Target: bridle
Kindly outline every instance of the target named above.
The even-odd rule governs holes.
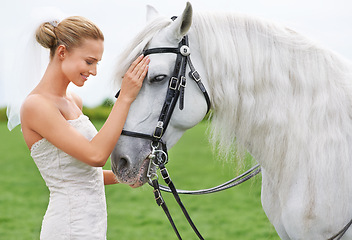
[[[150,160],[147,175],[149,183],[154,189],[154,194],[157,204],[162,207],[179,239],[182,239],[170,214],[160,191],[172,192],[174,196],[189,223],[197,235],[199,239],[204,239],[192,221],[178,194],[196,194],[196,195],[212,193],[224,190],[237,185],[247,180],[256,175],[260,172],[260,167],[257,165],[241,175],[223,184],[212,188],[194,191],[182,190],[178,190],[173,183],[165,166],[168,161],[168,156],[166,143],[162,139],[167,128],[176,105],[179,101],[179,109],[183,111],[184,105],[184,95],[186,84],[186,71],[187,65],[190,69],[189,75],[196,83],[203,95],[207,104],[207,114],[211,107],[211,103],[209,95],[201,80],[200,74],[194,67],[190,58],[190,51],[188,37],[186,34],[175,48],[165,47],[148,49],[143,52],[144,56],[154,54],[172,53],[177,55],[175,65],[172,76],[170,77],[166,96],[153,135],[133,131],[123,130],[121,134],[126,136],[144,139],[151,141],[151,153],[149,156]],[[159,169],[162,176],[168,187],[158,184],[158,176],[156,173],[155,168]],[[117,98],[120,92],[118,92],[115,97]]]
[[[183,111],[184,105],[184,93],[186,85],[186,76],[185,76],[187,64],[191,70],[189,75],[197,84],[204,96],[207,104],[207,113],[209,112],[211,105],[209,96],[202,82],[199,74],[195,69],[189,57],[190,53],[188,38],[187,34],[181,40],[177,48],[155,48],[146,50],[143,52],[144,56],[152,54],[172,53],[177,54],[174,70],[169,82],[165,100],[162,108],[153,134],[151,135],[131,131],[123,130],[121,134],[126,136],[140,138],[150,140],[152,151],[149,156],[150,160],[147,175],[149,182],[154,188],[154,193],[157,204],[163,208],[175,232],[179,239],[182,239],[167,208],[166,204],[161,195],[160,188],[157,175],[153,169],[153,165],[159,168],[164,180],[168,185],[170,190],[174,195],[176,200],[180,206],[190,224],[200,239],[204,239],[203,238],[195,226],[184,206],[171,179],[165,166],[168,161],[168,157],[166,144],[162,139],[163,136],[167,128],[174,110],[178,101],[179,101],[179,109]],[[162,185],[162,189],[167,188]]]
[[[172,53],[177,54],[177,57],[172,77],[169,79],[169,83],[167,92],[166,97],[155,128],[154,133],[150,135],[142,133],[124,130],[123,129],[122,134],[127,136],[151,140],[154,146],[161,144],[162,148],[166,150],[166,144],[163,142],[162,137],[166,130],[178,100],[179,102],[179,109],[183,111],[184,105],[184,93],[186,85],[186,78],[185,76],[187,64],[191,70],[189,75],[197,84],[199,88],[202,92],[205,98],[207,105],[207,113],[209,112],[211,105],[209,96],[201,80],[199,73],[195,69],[189,57],[190,53],[188,39],[187,35],[182,38],[177,48],[155,48],[146,50],[143,52],[144,56],[154,54]],[[118,97],[118,92],[115,97]]]

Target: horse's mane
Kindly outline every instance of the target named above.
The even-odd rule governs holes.
[[[318,172],[307,174],[338,174],[337,169],[348,162],[352,135],[352,64],[346,59],[288,28],[272,22],[237,14],[198,13],[194,15],[192,30],[197,38],[211,91],[213,111],[211,140],[226,157],[232,156],[234,147],[247,150],[264,165],[275,166],[281,169],[277,174],[289,174],[299,165]],[[341,173],[338,177],[348,177]],[[268,171],[271,167],[265,166]]]

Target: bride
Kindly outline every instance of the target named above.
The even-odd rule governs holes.
[[[98,133],[86,115],[82,115],[82,100],[76,95],[67,91],[70,82],[78,86],[83,86],[89,76],[97,74],[97,65],[102,57],[104,36],[98,27],[90,21],[82,17],[69,17],[59,22],[54,21],[42,23],[36,31],[36,40],[45,48],[50,49],[50,61],[44,74],[39,83],[23,102],[20,114],[22,132],[26,143],[37,166],[50,191],[50,201],[43,220],[40,239],[106,239],[107,217],[104,184],[118,183],[112,172],[107,170],[102,170],[120,135],[130,107],[140,89],[144,78],[148,70],[149,58],[141,56],[134,61],[124,76],[120,94],[107,120]]]

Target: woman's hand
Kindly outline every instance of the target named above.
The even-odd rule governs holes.
[[[141,55],[133,62],[125,74],[122,82],[120,96],[121,97],[130,102],[133,102],[138,94],[142,85],[144,79],[148,71],[148,65],[150,61],[149,57],[148,56],[144,57]]]

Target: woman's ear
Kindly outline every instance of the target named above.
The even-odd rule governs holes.
[[[63,60],[65,57],[67,53],[67,49],[66,46],[62,45],[60,45],[57,47],[56,54],[60,60]]]

